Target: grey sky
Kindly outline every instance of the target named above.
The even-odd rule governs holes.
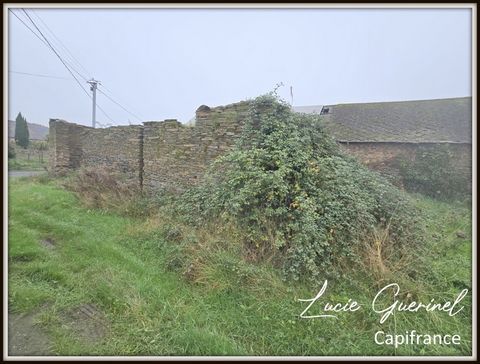
[[[281,81],[285,86],[279,89],[280,95],[290,101],[289,87],[293,85],[294,105],[308,105],[471,96],[471,11],[467,9],[418,9],[348,10],[334,9],[244,10],[102,9],[36,9],[29,14],[48,38],[58,44],[35,15],[40,17],[89,72],[76,65],[77,70],[89,78],[93,76],[100,80],[114,98],[144,121],[172,118],[185,122],[193,117],[196,108],[202,104],[213,106],[226,104],[254,97],[272,90]],[[20,110],[30,122],[47,125],[49,118],[60,118],[89,126],[91,118],[91,100],[83,93],[56,56],[13,16],[9,13],[9,71],[34,73],[70,78],[66,79],[52,79],[9,73],[9,118],[13,119]],[[106,99],[104,95],[98,93],[98,104],[119,124],[139,123],[137,119]],[[98,110],[97,120],[104,123],[110,121]],[[25,21],[29,21],[20,10],[13,9]],[[67,60],[69,54],[57,46]]]

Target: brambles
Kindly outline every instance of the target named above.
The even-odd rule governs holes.
[[[234,221],[244,233],[244,243],[264,255],[267,250],[280,262],[286,275],[294,279],[305,277],[316,280],[326,276],[335,276],[339,274],[338,264],[346,260],[353,264],[360,258],[354,252],[354,248],[377,229],[389,225],[389,241],[398,253],[410,246],[421,243],[422,237],[418,223],[419,217],[406,195],[376,173],[368,170],[350,157],[342,153],[333,140],[324,131],[319,120],[314,116],[293,113],[288,105],[270,94],[254,99],[241,136],[232,151],[215,162],[201,185],[184,193],[180,202],[179,209],[197,223],[219,219]]]
[[[456,167],[457,160],[451,148],[448,144],[437,144],[433,146],[419,146],[415,154],[415,158],[411,161],[407,159],[401,159],[398,161],[400,173],[405,187],[408,191],[421,193],[442,200],[448,200],[465,198],[470,194],[469,185],[469,177],[460,171]]]

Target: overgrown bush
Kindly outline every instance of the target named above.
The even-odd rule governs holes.
[[[425,195],[443,200],[448,200],[468,197],[470,192],[469,187],[469,178],[464,174],[459,172],[456,166],[458,162],[450,146],[446,144],[437,144],[433,146],[420,146],[416,152],[413,161],[403,158],[398,160],[399,169],[402,180],[405,187],[408,191],[421,193]]]
[[[355,264],[360,258],[354,253],[357,246],[377,228],[389,226],[389,241],[395,247],[394,251],[400,256],[402,251],[422,242],[422,235],[418,223],[419,217],[406,195],[377,174],[366,169],[350,157],[343,154],[330,136],[326,134],[317,117],[293,113],[288,105],[271,94],[253,100],[242,134],[233,150],[216,161],[200,185],[185,192],[179,206],[181,211],[199,224],[214,220],[234,221],[244,233],[245,245],[264,255],[270,253],[278,257],[286,275],[295,279],[306,277],[314,280],[339,274],[339,264]]]

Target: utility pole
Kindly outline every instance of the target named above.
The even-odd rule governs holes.
[[[92,109],[92,127],[95,128],[96,126],[96,95],[97,85],[101,82],[97,80],[96,81],[93,77],[92,79],[86,82],[90,84],[90,89],[93,93],[93,95],[92,102],[93,100]]]

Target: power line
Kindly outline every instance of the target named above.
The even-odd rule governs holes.
[[[96,105],[99,109],[111,122],[115,124],[115,122],[104,110],[97,102]]]
[[[58,37],[55,34],[50,28],[42,19],[32,8],[31,11],[40,21],[45,27],[53,36],[58,42],[63,49],[70,55],[71,59],[79,65],[86,73],[86,74],[90,74],[90,73],[80,62]],[[81,77],[85,79],[87,78],[85,77]]]
[[[35,11],[31,10],[34,15],[38,18],[47,29],[66,51],[77,64],[88,74],[89,74],[88,70],[83,66],[73,54],[54,33],[48,26]],[[115,100],[110,96],[102,90],[98,89],[99,93],[100,92],[104,95],[111,101],[117,105],[129,114],[136,118],[141,122],[142,118],[127,109],[121,104]],[[85,76],[83,77],[85,81],[89,82],[88,81]],[[105,89],[111,92],[109,89],[102,85]]]
[[[15,71],[9,71],[9,73],[11,73],[25,75],[31,76],[48,78],[57,79],[70,80],[69,78],[63,77],[55,76],[40,74],[23,72]]]
[[[10,12],[12,14],[27,28],[41,41],[46,45],[48,46],[46,42],[31,28],[14,12],[10,9],[8,9]]]
[[[9,9],[12,14],[20,21],[41,41],[54,52],[54,53],[59,59],[80,87],[91,100],[92,97],[83,87],[82,85],[72,72],[72,71],[78,74],[83,79],[88,82],[88,79],[73,66],[72,63],[61,57],[59,53],[33,20],[28,14],[25,9],[21,9],[42,37],[42,38],[19,17],[19,16]],[[35,15],[59,43],[64,49],[79,66],[88,73],[88,71],[75,57],[41,18],[41,17],[32,10]],[[105,92],[99,89],[98,89],[102,94],[129,114],[133,116],[140,121],[143,119],[129,110],[111,97]],[[100,110],[108,119],[114,123],[113,119],[109,116],[101,106],[97,104],[97,105]],[[46,75],[39,75],[39,77],[51,77]],[[103,84],[102,87],[108,90]]]
[[[59,54],[33,20],[28,14],[25,9],[21,9],[33,25],[38,32],[39,32],[43,39],[40,38],[37,33],[36,33],[24,22],[14,13],[12,12],[25,26],[31,30],[33,34],[34,34],[44,43],[50,48],[59,59],[74,79],[85,94],[91,99],[92,99],[91,95],[86,91],[80,82],[75,76],[70,68],[71,67],[82,77],[83,77],[79,72],[75,70],[73,66],[68,67],[67,63]],[[113,119],[97,104],[98,107],[107,118],[113,122]]]
[[[31,10],[33,14],[37,17],[63,48],[80,67],[89,75],[89,72],[78,60],[73,54],[63,43],[54,33],[48,26],[35,11]],[[122,105],[104,92],[102,90],[98,89],[101,93],[105,95],[108,99],[120,107],[125,111],[131,115],[135,117],[140,121],[142,120],[136,115],[128,110]],[[109,117],[103,109],[99,105],[99,109],[104,113],[107,118],[113,122],[112,118]],[[84,80],[88,82],[86,77],[82,75],[77,71],[77,72]]]
[[[126,105],[125,108],[128,106],[128,107],[138,113],[136,114],[134,114],[132,110],[131,115],[134,116],[140,120],[145,119],[140,112],[139,114],[138,111],[131,107],[131,105]],[[105,91],[110,94],[112,98],[117,96],[113,93],[113,92],[102,83],[100,86],[104,89],[103,92],[106,96]],[[140,118],[137,117],[140,116]],[[124,102],[123,104],[125,104]]]
[[[29,25],[25,23],[25,21],[20,18],[17,14],[10,9],[8,9],[10,12],[12,14],[34,35],[44,44],[48,47],[50,47],[49,46],[45,40],[38,35]],[[74,71],[78,74],[85,80],[87,80],[86,78],[75,69],[72,70]],[[68,63],[67,61],[64,62]]]
[[[70,68],[70,67],[80,76],[86,80],[88,80],[80,73],[70,64],[60,56],[58,52],[49,41],[33,20],[28,14],[25,9],[21,9],[30,21],[41,36],[41,37],[20,18],[19,16],[9,9],[10,11],[17,19],[21,21],[23,25],[27,27],[38,39],[54,52],[54,53],[62,63],[74,79],[85,94],[92,100],[92,97],[84,88],[80,82],[75,76]],[[113,123],[115,123],[113,119],[109,116],[101,106],[97,104],[97,106],[102,113]]]
[[[41,30],[38,27],[28,14],[25,9],[22,9],[22,10],[36,29],[47,43],[50,49],[52,50],[62,63],[78,84],[83,91],[90,97],[90,96],[86,90],[85,90],[80,82],[75,76],[71,70],[67,65],[63,59],[58,53],[48,40]]]
[[[110,96],[100,89],[97,90],[102,93],[104,95],[111,101],[117,105],[129,114],[131,115],[140,121],[143,119],[141,118],[132,112],[131,112],[128,110],[123,106],[112,98]]]

